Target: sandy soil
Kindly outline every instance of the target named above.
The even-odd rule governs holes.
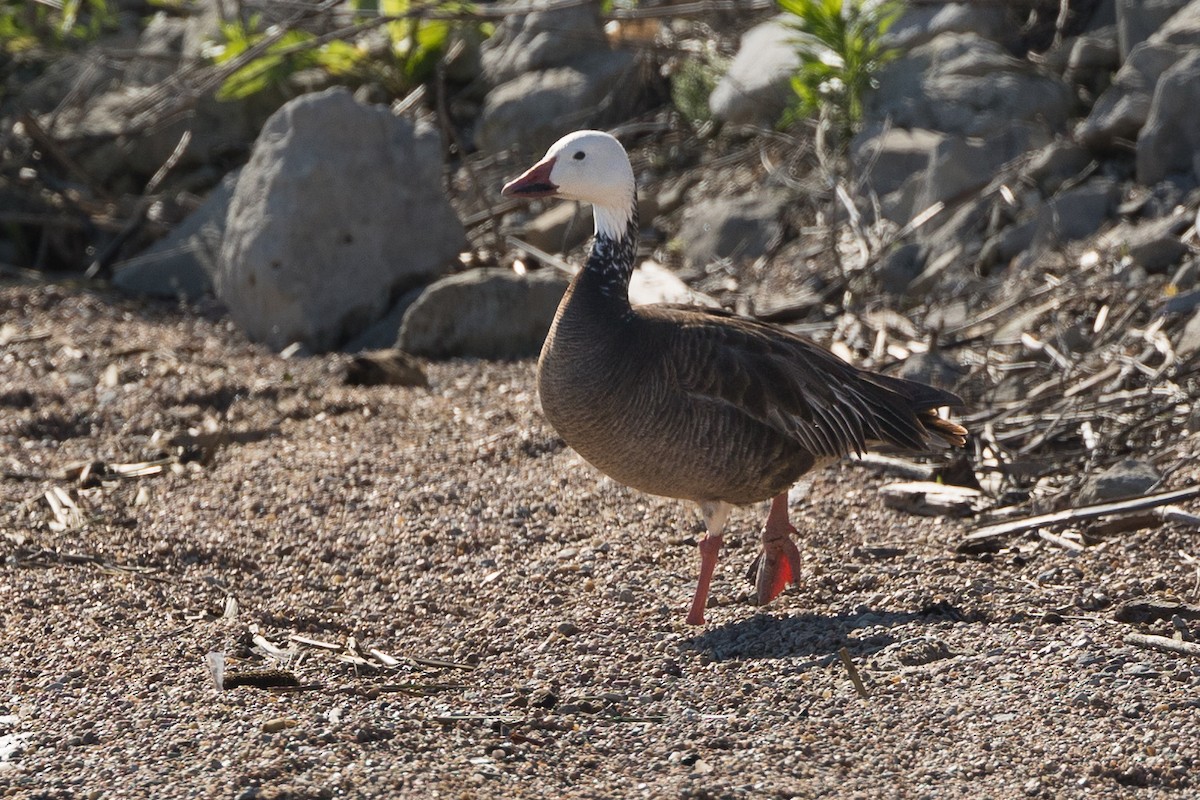
[[[1170,526],[1120,533],[1076,554],[1026,534],[992,555],[960,556],[953,550],[970,523],[905,515],[881,506],[877,489],[888,479],[848,463],[826,470],[794,508],[807,567],[803,583],[763,610],[751,606],[746,579],[762,508],[735,513],[705,629],[682,624],[696,572],[697,515],[681,503],[639,495],[597,474],[559,441],[539,414],[530,363],[453,362],[429,365],[430,389],[341,386],[342,357],[286,361],[246,342],[213,310],[149,306],[73,288],[8,286],[0,298],[0,796],[42,798],[603,797],[1041,797],[1192,796],[1200,755],[1200,660],[1125,645],[1126,633],[1189,634],[1189,621],[1117,622],[1117,608],[1147,598],[1196,601],[1195,536]],[[282,666],[263,654],[262,640],[295,653],[283,665],[303,685],[292,689],[216,688],[205,656],[221,651],[229,673]],[[837,653],[845,647],[870,695],[860,697]],[[142,477],[116,477],[124,463],[154,463]]]

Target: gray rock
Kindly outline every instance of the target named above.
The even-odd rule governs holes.
[[[1149,114],[1155,87],[1160,76],[1183,55],[1182,48],[1172,45],[1142,43],[1136,48],[1114,78],[1112,85],[1099,97],[1088,116],[1076,128],[1076,139],[1093,150],[1108,150],[1114,148],[1120,140],[1131,141],[1136,139]]]
[[[588,3],[552,10],[541,10],[526,14],[508,14],[481,48],[482,68],[486,79],[493,85],[500,85],[527,73],[573,64],[583,56],[609,50],[599,15],[599,4]],[[527,8],[533,5],[550,6],[549,2],[540,4],[517,0],[513,3],[497,4]]]
[[[269,119],[239,180],[230,206],[215,288],[237,323],[254,339],[279,349],[297,341],[316,351],[328,350],[365,329],[387,310],[390,298],[444,273],[448,262],[466,246],[463,229],[441,188],[440,139],[433,130],[416,130],[410,121],[392,116],[386,108],[360,106],[345,89],[336,89],[295,99]]]
[[[521,226],[517,233],[518,237],[529,244],[548,253],[563,253],[584,242],[592,233],[592,226],[590,209],[582,209],[577,203],[557,203]]]
[[[383,316],[340,348],[343,352],[354,353],[392,348],[397,340],[404,316],[424,291],[424,287],[408,290],[389,308]]]
[[[1059,139],[1044,147],[1031,158],[1024,171],[1024,176],[1035,184],[1042,193],[1048,196],[1058,191],[1064,182],[1081,174],[1094,159],[1084,148],[1069,140]]]
[[[1197,310],[1183,328],[1177,340],[1174,344],[1177,355],[1182,359],[1200,351],[1200,310]]]
[[[507,359],[534,355],[539,351],[567,285],[567,279],[558,273],[547,270],[521,275],[502,269],[475,269],[437,281],[428,287],[406,313],[396,346],[410,353],[433,358],[470,357]]]
[[[68,152],[91,178],[118,191],[142,192],[145,183],[173,153],[185,132],[190,132],[191,137],[172,174],[208,164],[246,147],[254,138],[266,118],[277,106],[277,95],[267,90],[243,102],[232,103],[220,102],[210,95],[201,96],[186,117],[172,118],[150,126],[139,110],[155,92],[156,88],[131,86],[113,90],[90,98],[86,104],[69,108],[61,113],[44,115],[40,120],[56,140],[64,142]]]
[[[1117,42],[1121,59],[1125,61],[1136,46],[1150,38],[1162,25],[1182,8],[1188,4],[1188,0],[1116,0],[1116,11]]]
[[[1121,140],[1135,140],[1149,115],[1155,88],[1160,77],[1174,64],[1200,45],[1200,0],[1193,1],[1173,16],[1146,40],[1132,48],[1109,88],[1098,98],[1087,118],[1076,127],[1076,138],[1087,147],[1100,150],[1111,149]]]
[[[743,263],[750,262],[766,252],[771,243],[784,232],[781,217],[787,198],[784,192],[766,191],[761,193],[739,197],[719,197],[702,201],[691,206],[684,211],[682,224],[678,234],[683,246],[683,257],[688,267],[701,267],[719,259],[730,259]]]
[[[1110,37],[1115,41],[1116,35],[1115,31],[1116,21],[1116,0],[1097,0],[1092,6],[1091,10],[1087,17],[1080,32],[1081,35],[1089,35],[1107,28],[1112,30]]]
[[[1029,63],[1012,58],[1000,45],[970,33],[959,34],[947,33],[940,35],[889,65],[880,73],[878,89],[871,94],[868,104],[868,119],[879,124],[889,118],[897,127],[924,128],[967,136],[987,137],[1018,120],[1054,133],[1062,128],[1071,110],[1072,99],[1069,87],[1058,77],[1040,72]]]
[[[904,223],[917,214],[939,202],[952,200],[966,193],[986,186],[994,177],[997,169],[1028,150],[1045,145],[1046,133],[1038,127],[1018,122],[1000,127],[996,132],[982,139],[966,139],[956,136],[948,136],[935,147],[926,170],[914,178],[912,185],[912,203],[908,209],[899,208],[900,214],[892,219]]]
[[[1055,247],[1067,242],[1083,239],[1100,229],[1108,220],[1115,208],[1120,196],[1120,187],[1113,181],[1106,179],[1096,179],[1060,194],[1046,201],[1037,211],[1034,238],[1035,243],[1041,247]]]
[[[133,294],[194,300],[212,292],[212,276],[216,274],[229,205],[241,170],[237,169],[225,176],[200,206],[181,222],[166,236],[138,255],[115,266],[111,282],[123,291]]]
[[[1006,267],[1014,257],[1030,248],[1034,241],[1038,226],[1036,217],[1008,226],[986,242],[980,257],[981,265],[989,269],[994,266]]]
[[[795,97],[790,87],[790,79],[801,63],[797,50],[797,30],[783,22],[786,16],[781,16],[749,29],[742,37],[737,54],[709,97],[709,108],[714,118],[734,124],[758,124],[773,125]]]
[[[1120,52],[1115,39],[1115,25],[1078,38],[1071,45],[1064,76],[1069,83],[1081,85],[1094,95],[1098,95],[1110,86],[1112,74],[1120,67],[1121,59]]]
[[[1179,214],[1174,216],[1146,221],[1119,235],[1118,240],[1123,242],[1133,265],[1141,268],[1151,274],[1163,273],[1178,264],[1188,250],[1187,245],[1181,240],[1181,234],[1189,227],[1190,221],[1187,215]]]
[[[1200,259],[1194,258],[1183,264],[1177,269],[1172,277],[1170,284],[1175,292],[1190,292],[1196,285],[1198,277],[1200,277]]]
[[[186,19],[169,16],[159,11],[149,21],[140,36],[135,59],[130,62],[125,74],[126,83],[133,85],[150,85],[166,79],[180,66],[182,60],[183,44],[190,24]]]
[[[985,138],[960,136],[925,130],[886,129],[874,137],[859,137],[854,157],[864,189],[881,194],[881,209],[885,218],[903,225],[938,202],[951,200],[986,185],[993,179],[998,168],[1033,147],[1040,147],[1046,142],[1046,133],[1040,126],[1016,122],[1000,126]]]
[[[1161,480],[1161,476],[1153,465],[1135,460],[1125,460],[1116,464],[1099,474],[1088,478],[1081,489],[1079,496],[1079,505],[1119,500],[1142,495],[1146,493]]]
[[[1019,32],[1008,10],[1001,5],[988,5],[973,3],[931,4],[909,5],[887,32],[885,39],[888,46],[908,50],[924,44],[943,33],[973,33],[992,41],[1007,44],[1015,41]]]
[[[676,275],[669,269],[652,261],[643,261],[632,273],[629,289],[629,297],[631,305],[668,304],[707,305],[713,307],[719,306],[714,299],[693,291]]]
[[[1195,178],[1200,178],[1200,51],[1194,51],[1181,59],[1165,71],[1156,86],[1146,122],[1138,136],[1136,157],[1137,179],[1142,184],[1155,184],[1173,174],[1189,174]]]
[[[401,350],[392,348],[364,352],[346,363],[344,379],[345,385],[376,386],[382,385],[427,387],[429,384],[427,375],[418,360]]]
[[[928,167],[933,152],[947,138],[946,134],[919,128],[909,129],[884,126],[882,130],[876,128],[859,134],[852,145],[852,158],[858,182],[865,192],[873,192],[882,197],[892,193],[904,186],[914,175],[922,172]]]
[[[493,89],[486,97],[475,136],[476,144],[485,151],[496,152],[515,146],[529,154],[540,154],[559,137],[575,129],[597,124],[609,115],[599,105],[612,91],[614,85],[625,84],[632,97],[638,95],[635,78],[636,68],[632,54],[622,51],[594,53],[570,65],[524,74]]]

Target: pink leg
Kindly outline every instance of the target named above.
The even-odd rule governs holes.
[[[686,622],[690,625],[701,625],[705,623],[704,614],[711,583],[722,541],[722,536],[718,534],[710,534],[700,541],[698,545],[701,556],[701,562],[700,575],[691,607]]]
[[[756,579],[757,598],[759,605],[764,605],[776,597],[791,582],[798,582],[801,570],[801,559],[799,551],[790,536],[797,532],[788,519],[787,492],[773,498],[768,517],[762,533],[763,551],[759,561]]]

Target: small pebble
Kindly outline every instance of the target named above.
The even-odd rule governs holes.
[[[297,726],[300,723],[294,719],[281,717],[268,720],[262,724],[262,729],[264,733],[273,733]]]

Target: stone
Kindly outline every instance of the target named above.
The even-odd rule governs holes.
[[[114,266],[112,283],[121,290],[131,294],[184,299],[194,301],[213,291],[212,276],[216,274],[228,210],[241,169],[237,169],[225,176],[200,206],[175,227],[169,234],[136,256]]]
[[[988,137],[1018,121],[1039,127],[1049,135],[1062,130],[1072,109],[1072,93],[1062,78],[1040,72],[1029,63],[1013,58],[999,45],[972,33],[943,33],[888,65],[878,76],[878,87],[867,99],[867,119],[877,124],[889,118],[894,126],[905,128],[923,128],[966,136]]]
[[[463,228],[442,189],[440,137],[431,129],[394,116],[384,107],[359,105],[347,90],[338,88],[293,99],[268,120],[239,179],[227,215],[226,234],[214,283],[217,294],[249,337],[279,350],[296,341],[317,352],[333,349],[380,318],[395,297],[442,274],[466,244]]]
[[[854,142],[853,157],[861,193],[876,193],[880,198],[880,207],[885,218],[903,225],[938,202],[949,201],[988,184],[994,177],[997,169],[1033,147],[1044,145],[1046,133],[1038,126],[1015,122],[998,128],[986,137],[966,137],[922,129],[874,128],[859,135]]]
[[[1113,83],[1097,100],[1088,116],[1076,128],[1076,139],[1090,149],[1101,151],[1111,150],[1119,146],[1120,142],[1136,140],[1139,132],[1149,115],[1155,87],[1160,76],[1182,56],[1181,48],[1171,45],[1155,45],[1143,43],[1136,48],[1114,78]]]
[[[991,206],[990,199],[977,197],[957,208],[940,224],[930,224],[919,231],[925,254],[921,271],[910,283],[908,291],[914,294],[931,293],[939,283],[949,280],[963,280],[969,275],[982,249],[982,237],[986,228]]]
[[[636,78],[637,69],[634,57],[626,51],[597,52],[575,61],[571,65],[523,74],[494,88],[485,99],[475,134],[475,143],[483,151],[498,152],[515,146],[524,155],[540,155],[556,140],[567,133],[583,127],[599,125],[619,110],[614,108],[602,108],[602,101],[612,93],[613,85],[625,85],[629,102],[637,102],[640,95]]]
[[[468,357],[510,359],[532,356],[539,352],[567,285],[567,279],[556,271],[545,270],[519,275],[511,270],[484,268],[471,270],[439,280],[428,287],[405,314],[396,346],[409,353],[432,358]]]
[[[992,5],[973,3],[906,4],[904,11],[895,21],[885,35],[885,45],[903,50],[909,50],[926,43],[942,33],[973,33],[989,40],[1007,45],[1015,42],[1018,36],[1018,26],[1014,24],[1011,13],[1000,4]]]
[[[1136,46],[1150,38],[1161,26],[1181,9],[1188,4],[1189,0],[1116,0],[1116,39],[1121,60],[1125,61]]]
[[[1174,344],[1177,355],[1182,359],[1200,351],[1200,310],[1196,310],[1183,328]]]
[[[1174,64],[1200,46],[1200,0],[1193,1],[1175,14],[1147,39],[1131,49],[1109,87],[1096,101],[1091,111],[1075,130],[1077,140],[1087,148],[1104,151],[1120,147],[1122,141],[1134,141],[1149,115],[1155,88],[1160,77]]]
[[[391,348],[397,340],[404,316],[408,309],[419,298],[425,287],[418,287],[406,292],[375,322],[341,346],[342,352],[353,353]]]
[[[138,42],[136,58],[130,63],[125,72],[125,83],[133,85],[150,85],[167,79],[181,65],[184,40],[188,31],[188,19],[169,16],[161,11],[153,15],[142,32]]]
[[[346,364],[343,382],[347,385],[374,386],[383,385],[427,387],[429,384],[427,376],[417,359],[401,350],[393,348],[363,352],[352,359]]]
[[[1069,53],[1064,77],[1069,83],[1085,87],[1094,96],[1098,95],[1110,86],[1112,74],[1119,69],[1121,62],[1120,52],[1115,39],[1115,25],[1078,38],[1072,44]]]
[[[1177,266],[1188,251],[1188,247],[1181,238],[1181,234],[1188,228],[1191,222],[1186,214],[1173,215],[1140,223],[1117,238],[1123,243],[1132,265],[1139,267],[1151,274],[1164,273],[1173,267]]]
[[[564,253],[584,242],[593,232],[590,209],[582,209],[578,203],[565,202],[555,204],[519,228],[516,232],[517,237],[529,244],[548,253]]]
[[[980,256],[981,266],[988,270],[994,266],[1006,267],[1014,257],[1029,249],[1034,241],[1038,226],[1036,217],[1008,226],[987,241]]]
[[[1155,89],[1146,121],[1137,139],[1136,170],[1138,183],[1152,185],[1174,174],[1190,175],[1193,179],[1200,179],[1200,51],[1194,51],[1180,59],[1163,73]]]
[[[785,23],[786,14],[750,28],[742,37],[738,51],[726,72],[717,83],[709,97],[709,108],[714,118],[728,123],[774,125],[795,97],[789,82],[800,66],[800,59],[797,49],[798,30]]]
[[[574,64],[582,56],[609,51],[598,4],[588,3],[550,10],[551,2],[530,3],[525,0],[496,5],[500,7],[542,8],[526,14],[508,14],[480,49],[483,74],[492,85],[500,85],[527,73]]]
[[[177,115],[147,127],[141,106],[156,96],[156,87],[126,86],[90,97],[86,103],[40,117],[41,123],[92,180],[117,192],[142,193],[146,182],[173,154],[184,134],[190,132],[191,138],[160,190],[170,187],[173,176],[194,168],[219,162],[231,152],[245,151],[270,113],[277,109],[280,95],[271,91],[260,92],[242,102],[224,103],[207,94],[198,99],[187,115]]]
[[[1028,150],[1044,144],[1046,133],[1038,127],[1017,122],[1000,128],[990,136],[983,138],[967,138],[949,135],[938,143],[930,155],[930,160],[926,169],[911,179],[904,192],[898,194],[885,208],[892,214],[889,218],[902,224],[939,202],[950,201],[990,184],[1000,167]]]
[[[689,267],[701,267],[721,259],[730,259],[743,263],[751,262],[765,253],[770,245],[783,234],[782,213],[788,198],[785,193],[777,191],[765,191],[738,197],[717,197],[701,201],[685,209],[678,236],[683,246],[683,258]]]
[[[1128,459],[1115,464],[1104,471],[1085,480],[1078,498],[1080,505],[1114,501],[1144,495],[1154,487],[1162,478],[1155,467],[1149,463]]]
[[[719,305],[711,298],[693,291],[682,280],[666,267],[648,260],[642,262],[632,273],[629,289],[629,297],[631,305],[668,304],[682,304],[715,307]]]
[[[1083,239],[1099,230],[1108,220],[1115,208],[1120,196],[1120,187],[1110,179],[1100,178],[1075,187],[1048,200],[1036,210],[1034,242],[1041,247],[1055,247],[1064,243]]]
[[[1081,174],[1093,161],[1091,154],[1074,142],[1067,139],[1058,139],[1039,150],[1030,160],[1024,171],[1024,176],[1035,184],[1044,196],[1050,196],[1059,190],[1064,182]]]
[[[869,131],[865,131],[857,136],[852,144],[852,160],[855,168],[856,180],[862,191],[873,192],[882,197],[902,188],[914,175],[923,171],[928,167],[933,152],[947,138],[946,134],[921,128],[899,128],[888,125]]]

